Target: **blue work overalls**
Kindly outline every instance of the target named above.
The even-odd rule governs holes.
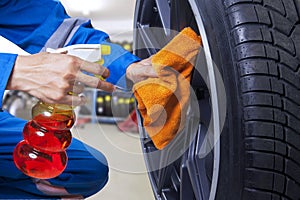
[[[11,41],[26,51],[32,54],[43,51],[47,48],[57,48],[74,44],[98,43],[111,45],[111,54],[106,56],[104,65],[110,70],[110,77],[106,80],[112,83],[120,83],[124,76],[126,69],[128,65],[139,60],[139,59],[119,46],[108,42],[108,35],[101,31],[93,29],[89,20],[82,18],[72,18],[67,15],[63,7],[59,1],[51,0],[0,0],[0,35]],[[108,180],[108,168],[106,159],[100,152],[74,138],[71,145],[67,150],[69,159],[68,164],[64,173],[55,178],[47,180],[39,180],[33,179],[21,173],[15,166],[13,162],[12,153],[15,146],[18,142],[22,140],[22,131],[26,121],[15,117],[6,112],[1,110],[0,115],[0,199],[45,199],[50,198],[54,199],[70,195],[78,195],[83,197],[87,197],[99,191],[105,185]],[[17,55],[4,53],[0,53],[0,109],[2,106],[2,98]],[[54,187],[43,187],[46,185]]]

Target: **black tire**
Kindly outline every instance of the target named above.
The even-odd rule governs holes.
[[[203,79],[195,72],[193,78],[192,85],[199,97],[199,104],[201,112],[200,123],[205,126],[200,126],[195,139],[186,152],[177,160],[165,168],[154,170],[152,166],[159,166],[164,159],[164,149],[159,160],[151,158],[151,152],[156,151],[144,130],[140,129],[146,164],[149,170],[149,176],[156,199],[223,199],[238,200],[243,199],[254,200],[279,200],[283,199],[300,200],[300,22],[300,0],[163,0],[137,0],[135,19],[135,27],[140,29],[135,36],[134,52],[143,59],[158,50],[150,46],[158,37],[166,43],[171,38],[163,32],[153,34],[145,29],[149,27],[159,27],[179,31],[188,25],[202,36],[209,46],[204,46],[205,55],[209,54],[215,63],[222,76],[226,92],[226,118],[220,139],[220,150],[218,174],[213,174],[213,167],[215,163],[215,153],[213,152],[201,159],[197,154],[201,140],[200,133],[205,131],[209,120],[213,115],[210,92]],[[208,58],[199,54],[196,68],[203,67],[203,59]],[[170,11],[161,9],[168,4]],[[217,182],[212,181],[213,175],[217,175]],[[207,110],[203,116],[203,109]],[[216,190],[212,196],[214,186]]]

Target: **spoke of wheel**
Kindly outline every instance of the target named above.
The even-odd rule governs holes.
[[[150,56],[156,53],[158,48],[159,48],[159,44],[156,40],[154,35],[151,32],[151,30],[148,25],[137,24],[138,28],[138,34],[141,38],[144,44],[144,46],[147,50]]]
[[[199,176],[199,184],[201,189],[201,193],[202,199],[208,199],[209,197],[210,184],[208,179],[207,177],[206,162],[211,162],[206,157],[208,156],[206,156],[203,158],[201,158],[201,156],[200,152],[199,152],[203,145],[210,146],[212,145],[206,140],[205,139],[207,134],[207,130],[204,126],[199,130],[198,135],[199,133],[197,141],[198,141],[196,148],[195,159],[195,161],[196,165]],[[210,147],[206,148],[209,149],[213,149]]]
[[[156,3],[159,15],[164,29],[165,33],[167,36],[170,35],[170,18],[171,14],[170,7],[168,1],[169,0],[156,0]]]

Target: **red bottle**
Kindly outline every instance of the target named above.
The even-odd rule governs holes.
[[[28,176],[41,179],[47,179],[56,177],[63,172],[67,164],[67,155],[65,150],[71,144],[72,137],[70,129],[71,129],[75,121],[75,115],[71,106],[63,105],[56,105],[39,102],[32,108],[32,119],[24,126],[23,133],[24,140],[17,144],[13,154],[14,162],[18,169]]]
[[[70,145],[72,137],[70,130],[75,121],[75,115],[71,106],[63,105],[55,105],[39,102],[32,108],[32,120],[27,123],[24,128],[23,133],[24,140],[21,141],[15,148],[13,155],[15,165],[25,174],[34,178],[47,179],[56,177],[65,169],[67,162],[66,148]],[[52,49],[48,48],[47,51],[51,53],[57,53],[68,52],[69,55],[80,57],[81,59],[102,64],[104,63],[104,59],[101,58],[101,55],[109,55],[111,50],[109,45],[91,44],[77,44],[58,49]]]

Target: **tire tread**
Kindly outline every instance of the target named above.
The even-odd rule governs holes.
[[[223,0],[228,18],[237,69],[239,73],[240,92],[243,109],[245,156],[245,168],[244,199],[268,199],[272,200],[279,199],[299,200],[300,194],[300,92],[300,34],[299,19],[300,3],[295,0]]]

